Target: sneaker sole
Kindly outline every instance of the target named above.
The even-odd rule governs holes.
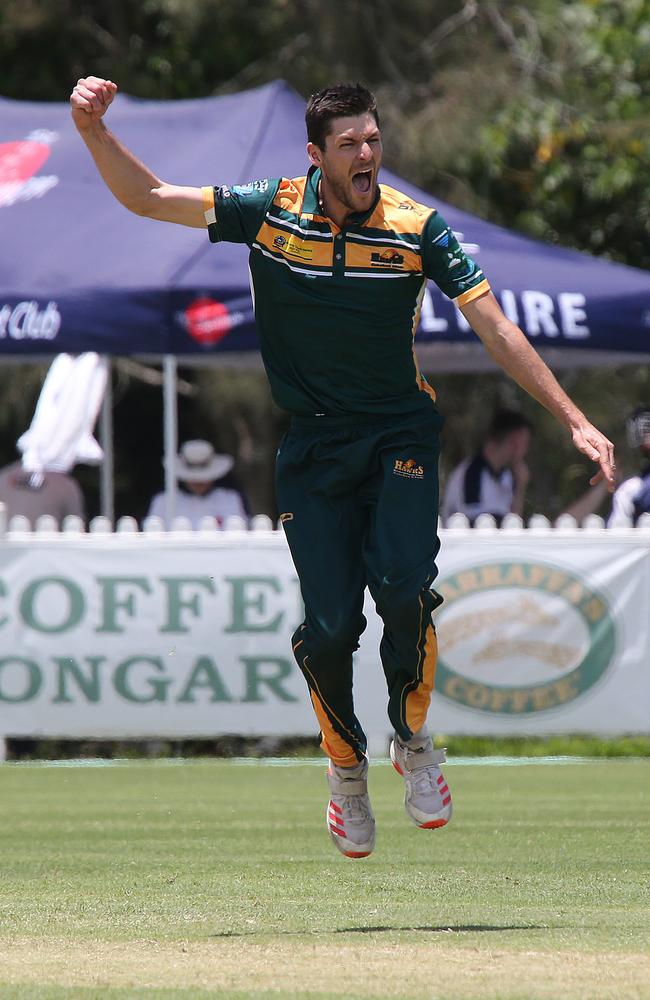
[[[440,819],[427,822],[421,824],[419,823],[417,824],[418,828],[423,829],[435,829],[440,828],[446,825],[450,821],[447,819]]]
[[[421,823],[419,822],[406,810],[409,817],[419,829],[437,829],[443,827],[448,824],[452,814],[452,806],[451,803],[446,807],[450,810],[447,818],[435,819]],[[391,743],[391,761],[394,768],[399,775],[403,778],[404,774],[402,769],[393,756],[393,748]]]
[[[369,856],[372,852],[374,848],[374,839],[371,845],[355,845],[339,834],[335,832],[331,825],[329,817],[329,801],[326,811],[326,823],[328,831],[333,842],[341,854],[350,859],[361,859]],[[346,844],[350,845],[349,849]]]

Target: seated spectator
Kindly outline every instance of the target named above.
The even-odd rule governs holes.
[[[445,524],[454,512],[464,513],[472,525],[481,513],[490,513],[499,524],[507,513],[511,512],[522,515],[525,491],[529,478],[529,470],[525,460],[531,438],[531,423],[522,413],[502,408],[493,415],[486,439],[479,453],[463,461],[453,470],[448,479],[441,508],[441,516]]]
[[[16,515],[23,515],[29,519],[32,529],[39,516],[48,514],[54,517],[59,528],[65,516],[70,514],[85,518],[83,494],[76,480],[65,472],[59,471],[28,472],[18,460],[0,470],[0,501],[6,505],[7,524]]]
[[[650,403],[637,408],[626,420],[626,432],[629,445],[639,451],[639,469],[637,474],[623,481],[613,495],[611,513],[607,523],[608,527],[631,522],[635,526],[642,513],[650,513]]]
[[[230,482],[227,486],[224,479],[233,468],[234,458],[226,454],[216,454],[210,442],[202,440],[190,440],[182,445],[175,464],[175,476],[179,483],[179,489],[176,499],[176,515],[188,517],[193,528],[198,528],[203,517],[212,515],[221,526],[227,517],[234,514],[247,519],[247,510],[241,491]],[[166,524],[166,495],[164,491],[153,496],[147,516],[158,515]]]

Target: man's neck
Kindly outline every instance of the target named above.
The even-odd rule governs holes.
[[[497,445],[487,442],[482,449],[482,457],[495,475],[500,475],[507,466],[508,462],[504,461],[504,456],[501,448]]]
[[[318,185],[318,201],[321,214],[335,223],[339,229],[343,229],[351,211],[348,207],[338,200],[334,194],[330,191],[324,183],[322,173]]]

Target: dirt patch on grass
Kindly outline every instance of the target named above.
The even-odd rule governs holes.
[[[386,943],[370,935],[362,944],[299,940],[266,943],[235,940],[200,942],[141,942],[127,943],[9,940],[0,943],[0,979],[6,983],[104,987],[143,987],[232,991],[274,990],[287,995],[297,991],[313,991],[320,996],[354,995],[359,997],[412,998],[507,1000],[525,997],[534,1000],[621,1000],[650,1000],[650,955],[625,953],[587,954],[573,951],[554,953],[462,948],[417,942],[409,943]]]
[[[650,996],[650,955],[618,953],[596,955],[577,952],[517,952],[498,949],[459,948],[416,942],[405,944],[386,943],[370,937],[362,944],[298,940],[262,943],[241,940],[179,943],[159,942],[124,943],[14,940],[0,943],[0,977],[5,983],[44,984],[67,986],[157,987],[230,991],[274,990],[287,997],[297,991],[313,991],[322,997],[346,994],[360,997],[438,998],[502,1000],[526,997],[536,1000],[585,1000],[647,1000]]]

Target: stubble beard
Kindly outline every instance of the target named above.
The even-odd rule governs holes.
[[[321,167],[321,172],[331,191],[340,203],[346,207],[350,212],[356,212],[363,211],[366,207],[365,199],[360,203],[355,202],[354,197],[354,189],[351,179],[346,183],[337,178],[333,178],[329,175],[324,167]],[[374,198],[376,188],[376,184],[371,189]]]

